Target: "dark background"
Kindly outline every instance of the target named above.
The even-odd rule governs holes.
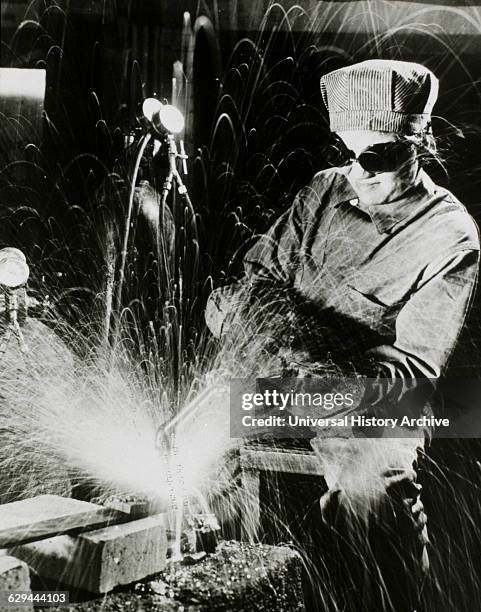
[[[184,235],[198,243],[198,256],[188,250],[179,264],[189,280],[185,288],[189,314],[180,337],[183,359],[195,361],[206,297],[211,288],[240,273],[241,256],[257,232],[265,230],[290,203],[294,194],[324,163],[321,152],[328,128],[319,90],[319,77],[328,71],[361,60],[377,57],[416,61],[428,66],[440,78],[440,94],[433,123],[444,162],[428,169],[435,179],[452,190],[481,223],[481,2],[349,2],[281,1],[282,8],[266,1],[234,0],[175,2],[115,0],[2,1],[1,67],[40,67],[48,70],[42,134],[32,147],[15,130],[3,128],[0,181],[0,241],[25,249],[33,271],[33,285],[48,284],[48,291],[63,296],[63,313],[74,322],[95,311],[105,282],[108,227],[114,227],[114,241],[118,246],[126,208],[126,192],[133,161],[133,152],[125,147],[126,136],[139,137],[138,106],[150,94],[172,99],[172,78],[176,76],[176,102],[187,118],[186,147],[189,154],[189,175],[185,178],[196,213],[198,232],[193,238],[188,227]],[[428,610],[481,611],[478,573],[480,566],[480,444],[476,441],[435,441],[422,481],[427,485],[424,498],[430,518],[434,577],[427,590]],[[451,365],[455,374],[478,377],[481,342],[481,303],[479,294]],[[145,305],[159,297],[144,278],[129,285],[133,295],[143,294]],[[146,160],[139,175],[158,186],[162,169]],[[280,497],[293,498],[275,485]],[[134,250],[137,254],[143,249],[141,240]]]

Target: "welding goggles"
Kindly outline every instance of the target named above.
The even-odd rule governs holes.
[[[414,143],[404,140],[400,140],[375,144],[368,147],[361,152],[358,156],[346,146],[342,139],[336,133],[331,133],[329,143],[326,148],[325,154],[327,163],[333,167],[344,167],[356,162],[366,171],[370,173],[375,174],[394,171],[398,169],[404,164],[414,159],[415,153],[415,147]]]

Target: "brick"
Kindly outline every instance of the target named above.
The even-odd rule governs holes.
[[[30,591],[30,579],[29,570],[27,564],[20,560],[11,556],[3,555],[0,558],[0,592],[5,591]],[[0,612],[11,612],[14,608],[0,604]],[[21,610],[25,612],[33,611],[33,604],[22,606]]]
[[[54,495],[41,495],[36,497],[0,505],[0,548],[7,548],[19,543],[37,540],[48,537],[77,530],[93,529],[117,522],[128,520],[129,516],[124,513],[98,505],[82,501]]]
[[[156,515],[88,532],[75,537],[66,535],[16,547],[10,552],[26,562],[38,575],[93,593],[105,593],[117,586],[140,580],[165,568],[167,549],[167,540],[164,515]]]

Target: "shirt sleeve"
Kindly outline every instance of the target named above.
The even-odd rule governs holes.
[[[394,401],[399,401],[407,390],[416,386],[415,379],[437,379],[444,371],[464,323],[476,284],[479,264],[479,250],[461,249],[428,266],[419,283],[417,289],[400,311],[396,320],[396,336],[393,345],[381,345],[369,350],[367,354],[371,363],[371,375],[375,377],[376,383],[368,396],[370,405],[374,406],[388,396]]]

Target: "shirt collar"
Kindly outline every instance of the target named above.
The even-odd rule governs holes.
[[[375,225],[379,233],[388,233],[397,225],[402,222],[407,221],[410,217],[419,213],[424,204],[431,201],[437,190],[436,186],[430,177],[421,169],[419,175],[419,181],[401,198],[394,201],[372,206],[369,206],[365,208],[360,206],[358,198],[347,180],[343,177],[343,184],[338,193],[339,198],[335,204],[336,207],[342,204],[348,203],[367,214]]]

